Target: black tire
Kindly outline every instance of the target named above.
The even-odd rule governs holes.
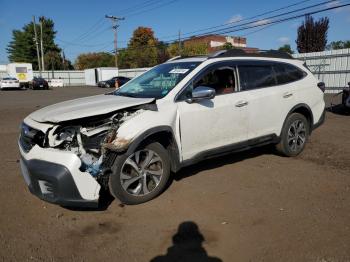
[[[307,143],[310,132],[310,125],[306,117],[301,114],[297,113],[293,113],[288,116],[282,129],[280,140],[279,144],[275,145],[278,152],[288,157],[293,157],[298,155],[302,152],[305,147],[306,143]],[[294,135],[293,131],[298,129],[301,131],[299,135],[297,130]],[[302,127],[303,124],[303,129]]]
[[[114,162],[112,168],[112,172],[109,178],[109,189],[111,194],[125,204],[132,205],[140,204],[148,201],[156,197],[163,192],[166,186],[170,176],[170,165],[169,156],[167,151],[160,143],[154,142],[138,149],[134,153],[119,155]],[[133,157],[136,152],[144,151],[142,150],[149,150],[154,152],[161,160],[162,174],[160,177],[159,183],[148,193],[141,195],[137,196],[127,191],[128,189],[124,189],[122,184],[121,177],[122,169],[126,161],[132,157]],[[135,187],[139,186],[142,187],[140,180],[134,182],[130,187],[135,184],[139,184]],[[148,175],[148,185],[155,182],[150,180],[152,179]],[[148,191],[149,187],[146,186]],[[132,177],[136,179],[136,176]]]

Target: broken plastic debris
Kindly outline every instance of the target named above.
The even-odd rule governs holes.
[[[118,137],[110,143],[106,143],[102,145],[103,147],[112,151],[116,151],[117,152],[125,150],[128,146],[130,142],[130,139],[118,138]]]

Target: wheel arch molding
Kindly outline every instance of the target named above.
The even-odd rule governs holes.
[[[288,113],[285,118],[282,126],[281,131],[282,132],[283,127],[285,124],[289,116],[293,113],[299,113],[305,116],[309,123],[309,134],[311,134],[314,121],[313,114],[311,109],[307,104],[303,103],[298,103],[300,104],[295,105]],[[280,135],[281,137],[281,134]]]
[[[175,172],[179,170],[181,166],[180,162],[180,158],[179,149],[172,128],[169,126],[158,126],[149,129],[140,134],[129,146],[126,152],[127,154],[131,154],[137,150],[140,147],[150,142],[158,142],[168,151],[169,155],[169,159],[171,166],[171,171]]]

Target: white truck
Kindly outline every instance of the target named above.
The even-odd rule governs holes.
[[[85,78],[85,82],[87,86],[96,86],[98,82],[108,80],[112,78],[113,77],[118,76],[118,68],[114,67],[102,67],[98,68],[86,69],[84,70]]]
[[[33,80],[33,73],[32,64],[30,63],[10,63],[8,64],[7,65],[7,72],[8,76],[13,77],[19,80],[21,88],[22,87],[27,87],[29,86],[29,82]]]

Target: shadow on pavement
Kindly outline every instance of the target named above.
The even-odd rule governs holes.
[[[115,199],[114,198],[109,192],[109,191],[101,189],[100,196],[99,200],[98,207],[94,208],[84,207],[69,207],[61,206],[64,208],[73,211],[90,211],[90,212],[94,211],[98,212],[99,211],[104,211],[108,209],[108,208]]]
[[[218,258],[214,257],[209,257],[207,253],[202,244],[205,240],[204,236],[201,233],[196,223],[190,221],[188,222],[184,222],[179,225],[177,232],[172,238],[173,245],[168,248],[166,254],[158,256],[152,259],[151,262],[213,262],[222,262],[222,260]]]
[[[212,158],[205,161],[202,161],[194,165],[183,168],[178,173],[174,174],[173,179],[179,181],[183,179],[197,174],[203,171],[217,168],[226,165],[236,163],[242,161],[246,159],[257,157],[262,155],[266,155],[277,154],[274,145],[268,145],[260,147],[254,148],[249,150],[233,153],[223,156]]]

